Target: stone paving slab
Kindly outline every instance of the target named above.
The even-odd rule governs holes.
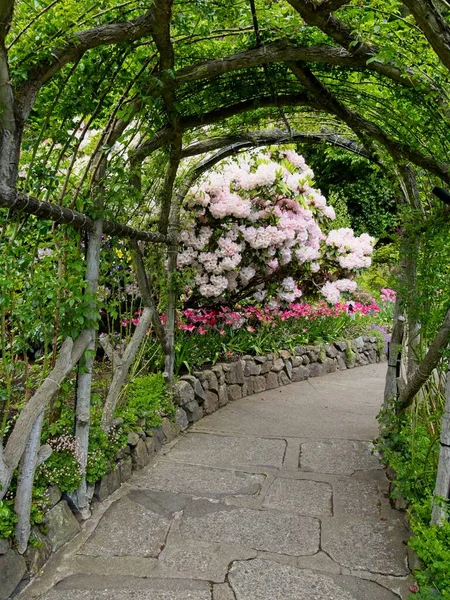
[[[133,477],[130,484],[136,487],[162,491],[169,491],[201,496],[214,497],[228,495],[253,495],[259,492],[265,479],[264,475],[228,470],[222,470],[165,461],[159,461],[151,468],[144,470]]]
[[[319,550],[320,536],[320,525],[317,519],[303,516],[266,510],[238,509],[222,505],[198,501],[188,507],[182,519],[180,530],[182,535],[196,539],[210,540],[220,543],[233,544],[249,548],[296,556],[314,554]]]
[[[370,440],[377,436],[378,430],[376,419],[383,396],[386,362],[339,372],[312,380],[295,383],[276,389],[251,396],[229,404],[218,411],[197,422],[191,431],[208,431],[212,433],[243,434],[247,436],[280,438],[339,439]]]
[[[333,483],[333,507],[335,516],[346,515],[353,516],[379,516],[381,513],[381,507],[384,500],[384,506],[388,506],[388,500],[383,498],[383,494],[371,471],[370,477],[366,477],[366,480],[358,480],[351,477],[342,478],[340,481]]]
[[[219,584],[213,586],[213,600],[236,600],[234,593],[228,584]]]
[[[264,466],[277,468],[281,467],[286,449],[286,440],[281,440],[197,434],[188,434],[177,443],[171,450],[170,459],[194,464],[216,466]]]
[[[142,489],[133,489],[128,494],[128,498],[134,502],[157,514],[159,514],[170,520],[178,513],[182,511],[191,500],[191,496],[184,494],[174,492]]]
[[[177,534],[171,534],[164,549],[159,557],[157,567],[151,576],[160,577],[176,577],[207,580],[218,583],[224,582],[230,563],[236,560],[245,560],[256,557],[257,552],[239,547],[187,538]]]
[[[263,504],[264,508],[278,509],[284,511],[293,512],[314,517],[332,516],[332,486],[328,483],[309,480],[301,480],[283,479],[277,478],[272,484],[266,494]]]
[[[163,580],[155,580],[127,577],[73,575],[58,583],[53,590],[42,596],[42,600],[181,600],[211,600],[210,586],[208,582],[161,579]]]
[[[286,565],[282,565],[259,559],[245,562],[237,562],[233,564],[229,574],[229,582],[235,594],[236,600],[391,600],[399,599],[396,595],[372,582],[365,581],[360,579],[319,573]]]
[[[342,566],[357,571],[365,571],[387,575],[403,576],[408,574],[404,541],[407,537],[407,532],[403,516],[393,511],[389,518],[372,516],[358,517],[349,517],[345,519],[328,519],[322,522],[322,549],[330,555],[332,559]]]
[[[383,468],[377,456],[372,453],[373,447],[371,442],[343,440],[326,440],[320,441],[308,442],[301,444],[299,461],[299,465],[301,469],[318,473],[326,473],[348,475],[352,475],[355,471],[362,470],[374,470]]]
[[[404,518],[391,509],[386,495],[388,482],[369,441],[378,432],[375,419],[382,397],[385,365],[375,365],[288,386],[235,402],[196,424],[197,433],[189,433],[165,451],[167,455],[138,473],[107,502],[95,510],[93,519],[85,524],[81,534],[50,559],[44,573],[20,595],[18,600],[393,600],[408,597]]]
[[[83,554],[98,556],[124,556],[129,555],[149,557],[158,555],[164,543],[171,521],[159,514],[153,512],[125,497],[115,502],[106,512],[93,533],[79,552]]]
[[[74,573],[83,573],[93,575],[135,577],[153,577],[158,566],[158,559],[153,557],[127,556],[93,556],[81,554],[77,554],[70,559],[69,564],[70,570]]]

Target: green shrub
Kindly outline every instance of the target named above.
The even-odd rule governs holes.
[[[124,424],[132,430],[138,421],[145,420],[146,427],[156,427],[161,424],[163,415],[173,419],[175,413],[175,409],[168,395],[165,382],[163,376],[159,373],[135,378],[129,385],[126,391],[126,402],[123,406],[119,407],[118,413],[124,420]]]
[[[359,288],[368,292],[379,301],[380,298],[380,290],[383,288],[397,288],[397,283],[395,277],[395,269],[398,264],[399,259],[398,248],[396,244],[392,243],[378,246],[374,250],[372,257],[372,264],[370,268],[364,271],[358,276],[357,281]]]
[[[107,433],[101,429],[98,421],[91,424],[89,435],[89,449],[87,458],[86,475],[86,479],[89,484],[93,484],[99,480],[115,466],[115,457],[118,450],[124,447],[127,443],[127,437],[123,427],[113,428]]]
[[[425,402],[415,407],[415,411],[408,412],[400,417],[396,416],[394,410],[382,411],[379,416],[382,434],[378,444],[378,449],[382,455],[385,463],[392,467],[396,474],[395,485],[393,496],[402,495],[409,503],[408,513],[410,525],[414,535],[409,539],[409,544],[416,552],[421,562],[421,567],[414,572],[421,591],[410,598],[424,600],[431,600],[437,597],[450,600],[450,523],[445,523],[442,527],[430,526],[431,512],[435,482],[439,449],[439,410],[434,413],[427,414]]]
[[[63,492],[70,492],[76,490],[82,482],[81,471],[79,459],[77,458],[74,438],[67,436],[59,436],[61,437],[49,440],[53,448],[53,452],[46,462],[40,466],[37,472],[37,478],[39,482],[41,477],[49,486],[56,485]]]
[[[414,534],[410,541],[410,545],[416,552],[425,567],[414,572],[421,592],[413,597],[425,600],[437,597],[435,592],[439,590],[441,598],[450,599],[450,523],[447,522],[441,526],[429,526],[429,520],[424,518],[430,515],[430,502],[426,502],[424,507],[417,504],[412,507],[412,516],[410,520],[411,528]]]
[[[17,518],[13,510],[13,501],[0,500],[0,539],[4,538],[7,539],[13,535],[15,523],[17,522]]]

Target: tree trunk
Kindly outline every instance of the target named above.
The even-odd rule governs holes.
[[[175,329],[176,313],[177,291],[177,279],[176,275],[177,269],[178,230],[169,225],[168,238],[169,236],[168,257],[167,282],[167,299],[166,322],[166,351],[164,376],[169,389],[172,389],[174,382],[175,360]]]
[[[114,417],[114,413],[121,390],[127,376],[130,367],[139,349],[149,327],[151,322],[153,312],[151,308],[145,307],[132,337],[124,353],[122,358],[116,357],[114,361],[115,365],[113,377],[104,406],[101,423],[101,427],[104,431],[108,431],[112,423]]]
[[[14,110],[14,99],[8,62],[7,52],[1,39],[0,44],[0,150],[0,180],[6,185],[15,185],[17,177],[17,157],[15,156],[17,145],[16,135],[18,134]],[[3,28],[4,23],[0,23],[0,29]]]
[[[417,367],[417,362],[418,358],[417,354],[420,338],[419,336],[420,326],[414,313],[414,310],[417,305],[417,267],[420,245],[420,237],[415,233],[411,235],[407,232],[402,242],[402,264],[404,268],[403,275],[404,285],[406,289],[405,298],[407,309],[407,341],[406,364],[406,373],[408,381],[413,374]],[[402,190],[406,203],[413,212],[412,219],[423,218],[424,214],[416,179],[415,171],[411,165],[400,162],[398,168],[400,175],[400,182]]]
[[[44,412],[43,410],[34,424],[28,439],[23,457],[19,475],[15,500],[15,511],[18,517],[18,521],[15,527],[15,533],[18,552],[22,554],[26,551],[28,544],[31,529],[30,520],[34,476],[37,466],[43,462],[50,456],[52,451],[50,446],[46,445],[41,447],[40,442]]]
[[[442,525],[448,516],[449,505],[445,506],[442,499],[450,501],[450,369],[447,376],[444,412],[441,421],[440,447],[437,476],[434,494],[435,497],[432,510],[431,524]]]
[[[189,178],[181,183],[180,187],[174,195],[172,201],[167,235],[168,243],[167,295],[166,326],[166,340],[165,377],[169,390],[172,390],[174,382],[175,362],[175,340],[176,308],[178,297],[177,261],[179,228],[180,208],[182,202],[189,188],[188,186]]]
[[[62,345],[59,356],[51,372],[21,411],[4,449],[0,446],[0,501],[4,496],[8,489],[13,472],[17,467],[24,452],[30,434],[37,419],[64,380],[78,362],[89,344],[90,339],[85,331],[73,342],[71,338],[67,338]]]
[[[85,331],[91,337],[88,348],[89,354],[80,365],[77,383],[77,390],[75,418],[75,435],[78,440],[81,458],[80,466],[82,477],[81,485],[74,495],[74,503],[82,516],[88,517],[90,513],[86,491],[86,471],[89,440],[91,397],[92,373],[95,351],[96,330],[92,327]],[[90,235],[87,252],[86,280],[86,291],[91,297],[91,303],[90,320],[95,321],[97,317],[97,305],[95,298],[98,286],[101,241],[102,237],[102,220],[98,219],[94,232]]]
[[[141,251],[136,241],[131,241],[131,249],[136,275],[140,291],[144,306],[150,310],[151,310],[151,317],[152,325],[159,340],[164,353],[166,353],[166,334],[157,310],[151,291]]]

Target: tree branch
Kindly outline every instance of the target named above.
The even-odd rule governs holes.
[[[318,7],[319,9],[324,11],[333,12],[337,10],[343,6],[350,3],[350,0],[322,0]]]
[[[80,359],[90,342],[90,336],[84,332],[73,342],[71,338],[67,338],[62,345],[59,356],[53,369],[21,411],[6,444],[3,454],[0,458],[0,473],[2,477],[0,484],[0,499],[4,497],[8,487],[12,473],[16,469],[23,454],[30,434],[36,421],[64,380]],[[6,479],[3,478],[6,470]]]
[[[301,60],[307,62],[317,62],[340,66],[355,67],[366,67],[366,57],[355,55],[342,48],[328,45],[296,46],[285,40],[281,40],[253,49],[219,59],[212,59],[199,64],[184,68],[177,72],[176,77],[177,86],[190,82],[217,77],[223,74],[242,69],[246,69],[271,63]],[[395,80],[399,83],[402,79],[400,70]]]
[[[368,69],[375,71],[382,75],[407,87],[415,87],[419,82],[414,74],[406,75],[398,68],[390,64],[383,63],[375,59],[378,52],[378,48],[365,43],[359,42],[352,33],[352,29],[342,21],[336,18],[331,12],[345,3],[341,2],[327,1],[317,4],[312,0],[287,0],[292,7],[298,12],[308,25],[315,26],[319,28],[331,38],[348,51],[355,57],[363,61]],[[422,86],[424,82],[420,82]]]
[[[279,97],[275,99],[272,97],[266,97],[243,101],[232,105],[211,111],[202,115],[189,115],[181,118],[180,123],[182,132],[195,128],[213,124],[221,121],[236,115],[261,108],[284,106],[308,106],[310,103],[306,93],[298,93]],[[138,166],[148,156],[153,152],[167,144],[174,135],[169,126],[166,126],[158,131],[154,137],[141,143],[135,150],[130,159],[132,166]]]
[[[150,310],[151,310],[151,322],[162,348],[165,354],[167,350],[166,345],[166,337],[164,327],[159,316],[151,290],[147,275],[141,250],[137,242],[133,240],[130,245],[136,276],[144,306]]]
[[[86,51],[104,45],[116,44],[128,41],[134,41],[152,33],[154,25],[154,9],[131,21],[101,25],[88,30],[78,32],[71,34],[70,40],[60,47],[53,49],[49,57],[40,62],[30,69],[25,83],[18,87],[16,94],[17,103],[21,108],[22,118],[25,120],[34,102],[35,97],[41,86],[63,68],[66,64],[79,60]]]
[[[207,139],[193,144],[183,149],[182,154],[183,158],[210,152],[230,146],[238,146],[242,148],[264,146],[274,144],[305,143],[328,143],[337,146],[364,157],[373,162],[380,164],[378,159],[371,154],[365,147],[352,140],[338,134],[328,133],[306,133],[294,131],[289,132],[285,132],[279,129],[266,130],[251,132],[246,132],[242,134]]]
[[[411,12],[420,28],[430,44],[446,68],[450,70],[450,27],[441,13],[433,0],[402,0]]]
[[[12,19],[14,8],[15,0],[1,0],[0,5],[0,45],[3,46],[7,35],[11,26]]]
[[[410,406],[415,396],[426,382],[433,371],[437,366],[442,357],[442,353],[449,343],[450,337],[450,308],[446,314],[442,325],[431,344],[427,353],[424,358],[408,381],[405,387],[401,391],[399,395],[397,406],[398,411],[401,412]]]
[[[380,143],[396,160],[400,156],[425,169],[435,174],[445,182],[450,183],[450,165],[424,155],[406,144],[392,139],[376,124],[366,119],[361,115],[351,110],[337,99],[312,72],[310,69],[299,63],[288,63],[289,67],[300,82],[312,95],[310,105],[335,115],[349,126],[359,137],[366,136]]]
[[[6,207],[13,210],[17,210],[27,214],[31,214],[43,219],[47,219],[57,223],[69,225],[75,228],[87,231],[94,231],[95,221],[86,215],[64,207],[50,203],[41,201],[33,197],[0,184],[0,207]],[[144,241],[163,243],[166,241],[165,236],[157,232],[150,232],[140,231],[118,223],[108,221],[104,221],[103,230],[105,234]]]
[[[145,307],[132,337],[125,350],[121,359],[120,363],[115,365],[114,369],[113,378],[104,404],[101,422],[101,427],[104,431],[108,431],[112,424],[117,403],[124,383],[131,365],[147,332],[147,329],[150,324],[152,309]]]

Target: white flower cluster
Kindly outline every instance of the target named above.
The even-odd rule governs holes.
[[[374,240],[365,234],[357,238],[351,229],[332,230],[326,237],[322,232],[320,222],[335,219],[334,209],[327,205],[326,199],[312,184],[313,172],[306,164],[304,158],[290,149],[277,153],[292,165],[288,169],[284,159],[281,164],[267,155],[243,155],[237,162],[229,162],[219,171],[213,172],[205,182],[191,190],[187,218],[188,225],[180,235],[180,241],[183,247],[178,256],[178,268],[191,267],[195,274],[195,281],[201,295],[212,298],[248,285],[255,276],[260,276],[258,283],[265,277],[270,277],[280,268],[286,269],[290,264],[297,272],[300,265],[309,264],[313,273],[320,271],[322,257],[333,260],[342,268],[350,271],[369,266]],[[322,292],[329,302],[337,302],[341,291],[353,291],[355,283],[347,279],[324,285]],[[279,286],[278,299],[291,303],[301,296],[301,291],[292,277],[286,276]],[[265,287],[259,284],[254,297],[264,301],[267,294]]]
[[[341,298],[341,292],[352,292],[356,291],[357,286],[356,282],[348,279],[344,279],[331,282],[327,282],[321,289],[322,294],[330,304],[335,304],[339,302]]]
[[[353,230],[349,228],[340,228],[330,232],[325,241],[326,245],[337,252],[337,259],[341,267],[345,269],[352,270],[366,268],[371,265],[371,257],[375,240],[367,234],[363,234],[359,237],[355,237]]]

